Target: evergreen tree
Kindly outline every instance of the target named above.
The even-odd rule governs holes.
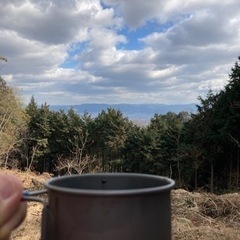
[[[91,134],[93,137],[93,141],[94,143],[92,147],[94,147],[98,156],[102,161],[102,169],[105,171],[114,171],[120,168],[122,164],[121,153],[125,143],[127,137],[127,133],[129,126],[129,120],[122,115],[121,111],[110,108],[108,108],[107,111],[102,111],[95,119],[92,125],[91,130]]]

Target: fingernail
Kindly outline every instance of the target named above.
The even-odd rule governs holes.
[[[13,195],[14,195],[15,191],[14,192],[15,188],[15,183],[11,177],[5,174],[0,174],[0,199],[5,200],[9,198]]]

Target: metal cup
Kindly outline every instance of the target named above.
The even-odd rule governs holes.
[[[42,240],[171,240],[171,190],[175,184],[173,180],[165,177],[145,174],[119,173],[103,173],[99,174],[89,174],[66,176],[51,179],[44,184],[48,194],[48,201],[45,205],[43,210],[42,227]],[[35,200],[43,201],[42,199],[36,198]]]

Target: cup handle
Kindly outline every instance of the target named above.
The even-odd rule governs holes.
[[[47,192],[47,190],[45,189],[42,190],[32,191],[23,191],[23,192],[22,196],[21,201],[33,201],[42,203],[45,206],[47,203],[47,201],[42,198],[36,196],[43,194],[46,194]]]

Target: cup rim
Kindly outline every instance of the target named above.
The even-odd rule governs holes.
[[[133,173],[90,173],[86,174],[76,174],[68,176],[55,177],[45,182],[45,188],[50,192],[57,192],[63,194],[63,193],[67,194],[95,196],[117,196],[124,195],[122,196],[131,195],[136,195],[153,194],[166,192],[170,192],[175,185],[175,181],[172,179],[167,177],[149,174]],[[164,181],[167,184],[159,186],[128,189],[109,189],[105,190],[95,189],[79,189],[63,187],[53,185],[53,183],[60,181],[64,179],[78,178],[82,178],[93,177],[93,176],[104,177],[102,178],[111,177],[127,177],[144,178],[153,179],[159,181],[159,183]]]

